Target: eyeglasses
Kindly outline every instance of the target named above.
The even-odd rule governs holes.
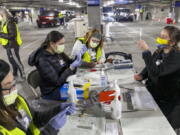
[[[13,91],[16,86],[16,81],[14,80],[11,85],[11,87],[7,88],[3,88],[1,89],[3,93],[3,95],[9,94],[12,90]]]

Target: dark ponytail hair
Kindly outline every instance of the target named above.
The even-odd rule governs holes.
[[[41,45],[42,48],[47,48],[50,44],[51,42],[55,43],[62,39],[63,37],[64,39],[64,35],[61,33],[57,31],[52,31],[49,33],[48,34],[45,40]]]
[[[16,127],[15,120],[14,120],[19,114],[17,110],[13,109],[15,107],[9,106],[5,106],[3,99],[2,88],[1,84],[5,77],[7,76],[10,71],[10,67],[8,63],[3,60],[0,59],[0,125],[5,127],[6,129],[11,130],[15,128]]]
[[[178,48],[178,44],[180,41],[180,29],[174,26],[168,26],[164,27],[165,31],[166,29],[168,33],[170,38],[170,41],[175,43],[174,47],[177,48]]]

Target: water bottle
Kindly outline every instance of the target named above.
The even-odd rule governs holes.
[[[106,87],[107,85],[107,77],[103,69],[101,70],[100,79],[100,86],[102,87]]]
[[[111,113],[111,117],[116,120],[120,119],[122,115],[122,104],[120,100],[119,99],[120,94],[121,96],[120,86],[119,88],[118,84],[116,79],[114,82],[114,88],[116,92],[115,93],[115,98],[114,99],[111,103],[111,108],[112,112]]]
[[[69,83],[68,93],[70,102],[75,103],[77,103],[78,99],[77,98],[76,88],[75,90],[74,86],[72,79]]]

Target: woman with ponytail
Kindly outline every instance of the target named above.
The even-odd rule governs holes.
[[[41,93],[43,98],[45,99],[56,100],[60,100],[61,96],[59,90],[59,89],[66,81],[66,80],[69,76],[74,74],[76,69],[81,63],[81,55],[83,52],[76,55],[75,59],[73,60],[68,57],[64,52],[65,45],[64,44],[65,42],[64,35],[60,33],[57,31],[53,31],[49,33],[39,49],[31,54],[29,58],[29,65],[33,66],[37,66],[36,67],[39,72],[41,80],[40,85]]]

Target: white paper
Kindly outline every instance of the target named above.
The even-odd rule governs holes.
[[[71,134],[76,135],[105,135],[105,126],[106,122],[105,118],[91,117],[85,116],[81,117],[75,116],[69,116],[67,120],[67,122],[63,128],[61,128],[60,133],[59,135],[73,135]]]
[[[119,135],[119,131],[117,122],[115,121],[116,122],[112,122],[106,123],[106,134],[104,135]]]
[[[147,91],[145,87],[135,87],[135,91],[133,95],[132,93],[132,102],[134,109],[143,110],[157,110],[158,106],[157,108],[157,105],[154,100],[150,93]]]

